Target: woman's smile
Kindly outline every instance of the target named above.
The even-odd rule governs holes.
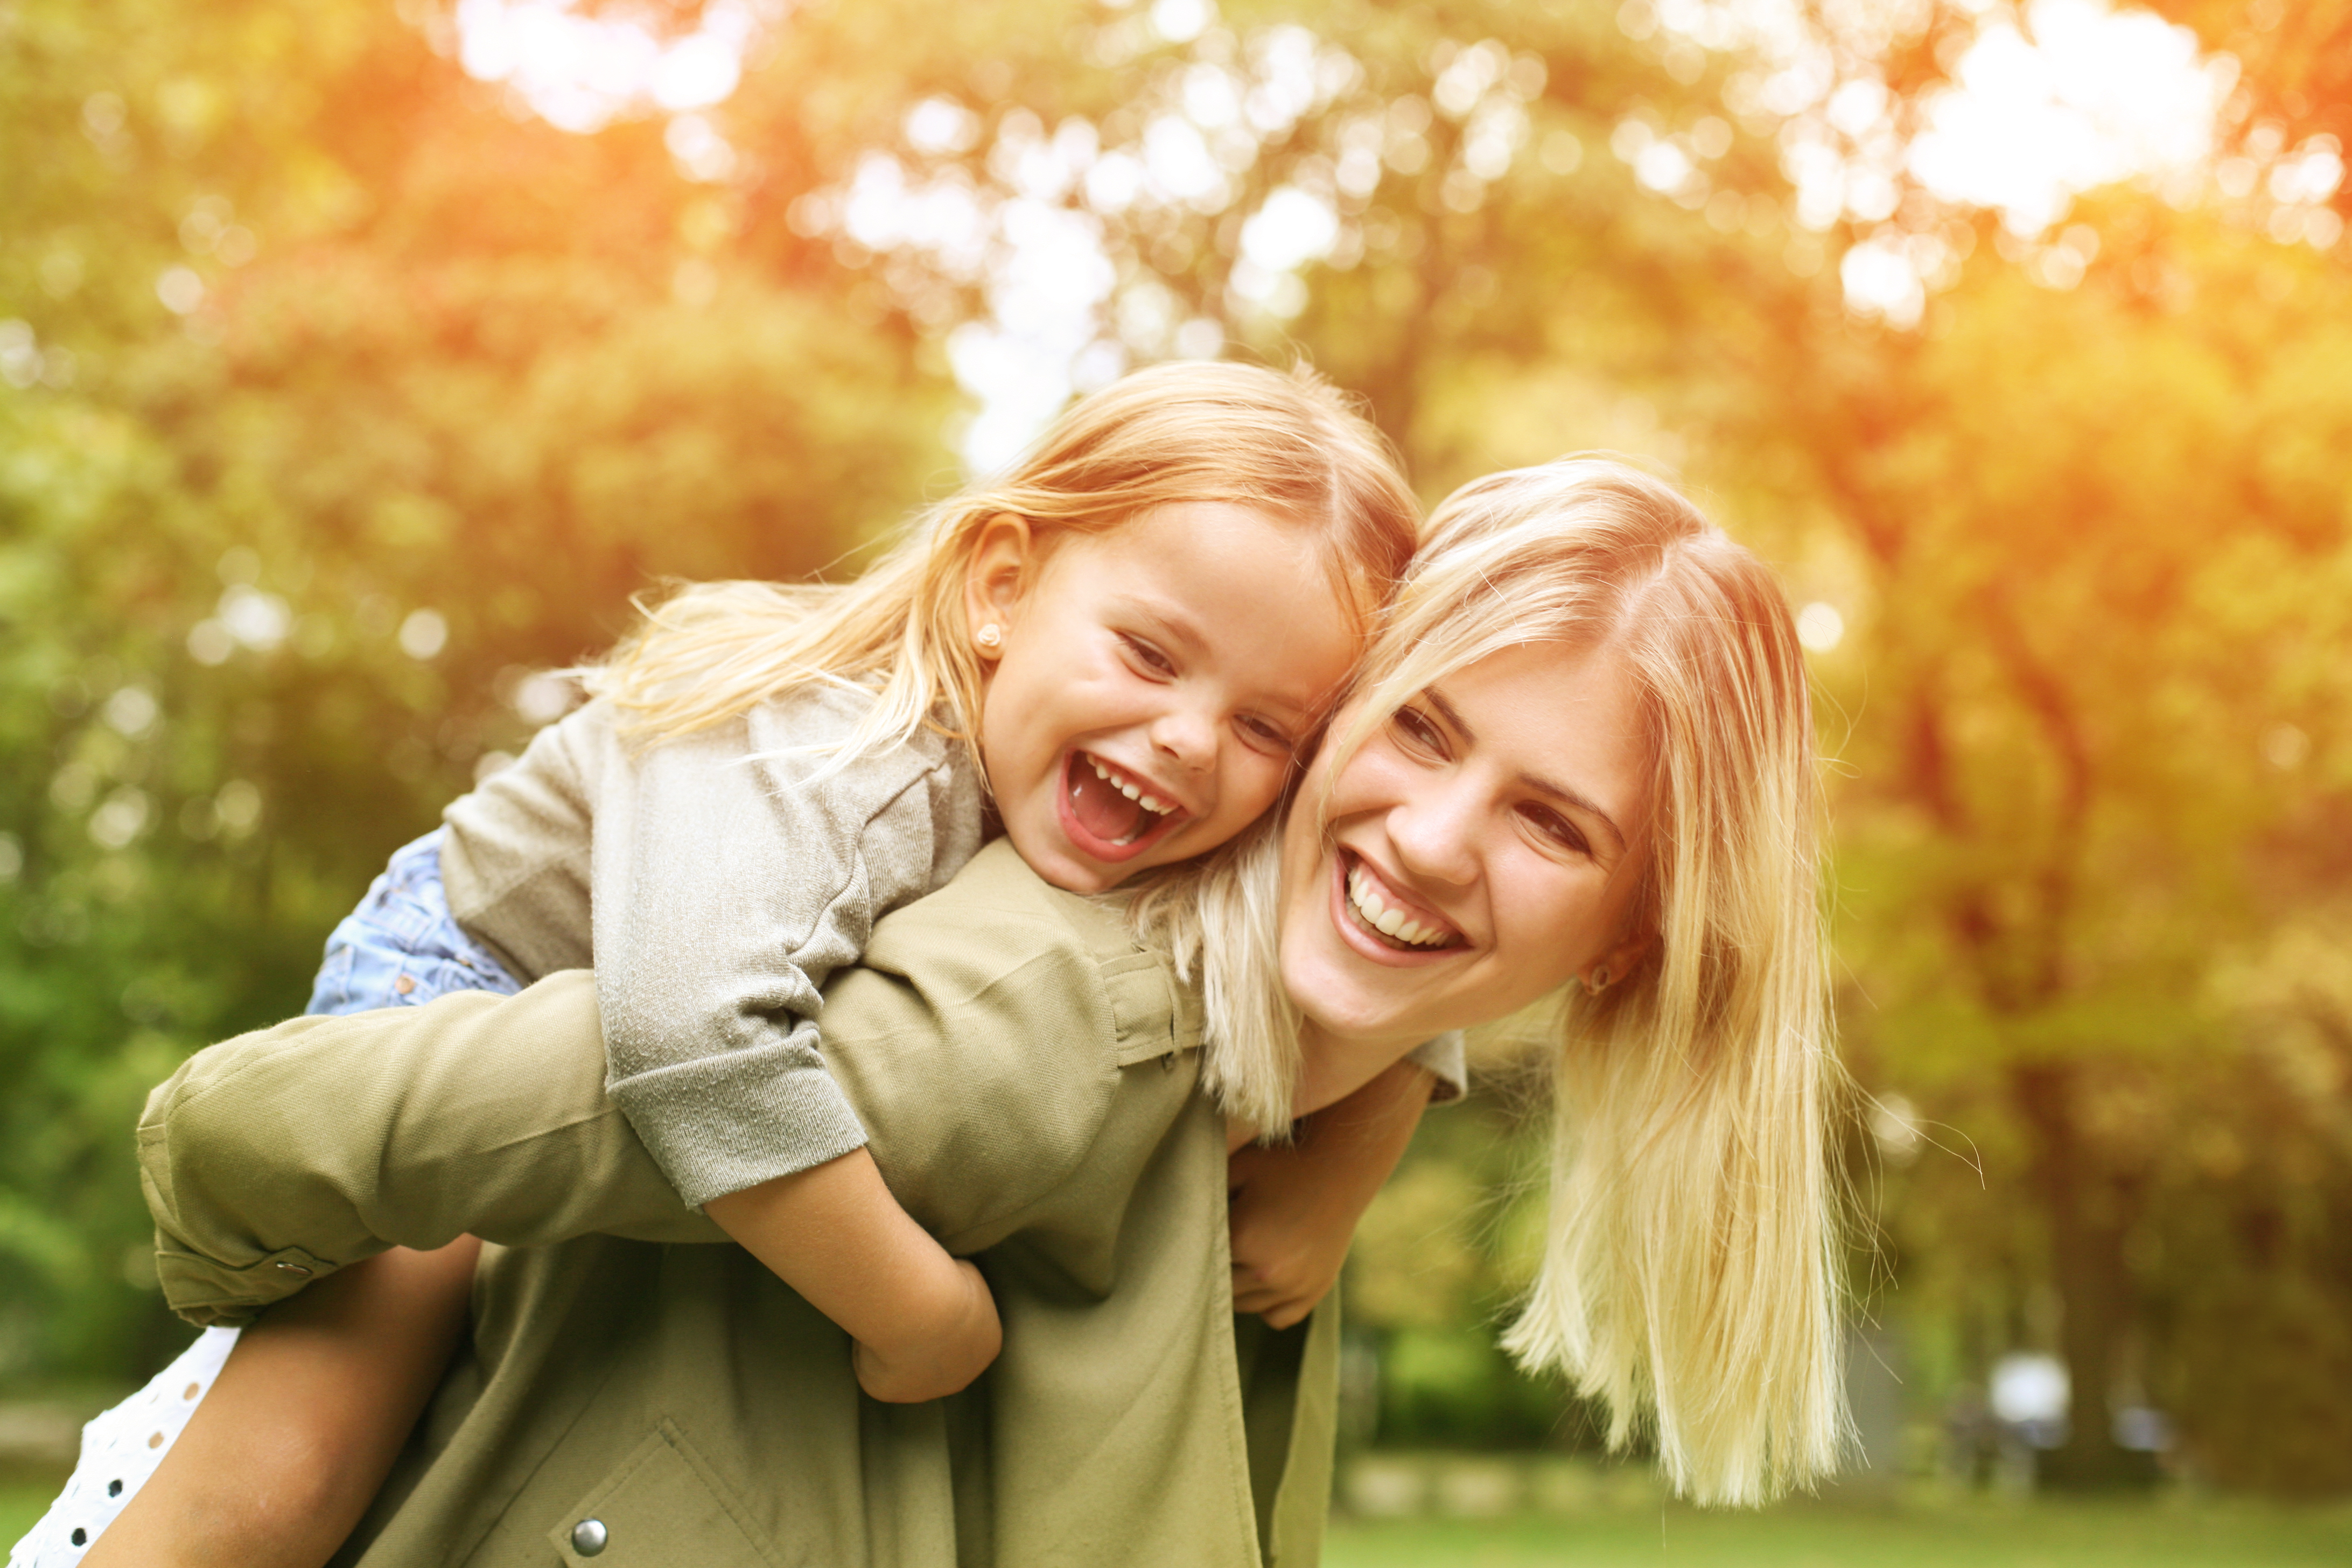
[[[1360,953],[1377,963],[1405,964],[1433,961],[1466,951],[1467,941],[1453,922],[1399,889],[1399,879],[1376,869],[1361,854],[1342,847],[1332,857],[1336,883],[1334,924]]]

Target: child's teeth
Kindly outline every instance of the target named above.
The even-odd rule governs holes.
[[[1138,799],[1140,794],[1139,788],[1131,783],[1121,783],[1118,786],[1122,794],[1130,800]]]
[[[1155,797],[1149,795],[1141,795],[1139,802],[1144,808],[1156,814],[1164,812],[1167,808]]]
[[[1102,763],[1090,758],[1091,764],[1098,778],[1108,779],[1109,775],[1108,771]]]

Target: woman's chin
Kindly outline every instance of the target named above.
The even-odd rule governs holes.
[[[1412,1016],[1412,1000],[1397,994],[1398,971],[1370,965],[1328,932],[1322,932],[1320,941],[1297,944],[1285,941],[1280,969],[1289,998],[1310,1026],[1330,1039],[1369,1043],[1400,1040],[1412,1045],[1447,1027],[1442,1025],[1416,1034],[1421,1026]]]

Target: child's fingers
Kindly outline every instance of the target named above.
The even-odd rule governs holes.
[[[1274,1329],[1290,1328],[1308,1315],[1328,1289],[1277,1283],[1248,1276],[1237,1266],[1233,1271],[1235,1311],[1262,1316]]]

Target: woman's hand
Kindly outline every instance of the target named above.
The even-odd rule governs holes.
[[[1359,1219],[1408,1145],[1435,1080],[1416,1063],[1399,1060],[1347,1098],[1305,1119],[1297,1140],[1287,1147],[1244,1145],[1229,1155],[1230,1225],[1235,1310],[1258,1314],[1277,1330],[1302,1321],[1336,1283]]]

